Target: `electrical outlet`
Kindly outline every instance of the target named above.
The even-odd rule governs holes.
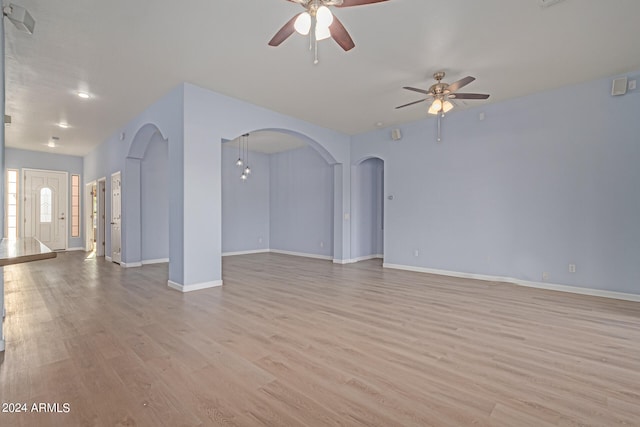
[[[416,249],[414,251],[414,256],[417,257],[419,256],[419,251],[420,250]]]
[[[569,264],[569,272],[572,273],[576,273],[576,265],[574,264]]]
[[[324,242],[322,241],[320,241],[320,248],[323,248],[324,246]]]
[[[549,273],[547,272],[543,272],[542,275],[542,279],[545,283],[546,282],[549,280]]]
[[[263,242],[263,238],[261,237],[258,238],[258,243],[262,243]]]

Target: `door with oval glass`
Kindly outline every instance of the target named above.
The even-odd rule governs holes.
[[[65,250],[67,246],[67,234],[68,178],[67,172],[39,170],[24,170],[24,177],[25,181],[24,190],[25,208],[24,213],[25,225],[24,237],[34,237],[53,250]]]

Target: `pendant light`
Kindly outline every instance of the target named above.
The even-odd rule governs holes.
[[[238,158],[235,164],[239,167],[245,166],[242,170],[241,179],[245,182],[251,173],[251,169],[249,165],[249,133],[247,133],[238,138]]]

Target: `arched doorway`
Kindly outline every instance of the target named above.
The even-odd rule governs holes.
[[[228,141],[222,141],[222,255],[236,255],[260,252],[277,252],[333,260],[334,256],[334,166],[335,160],[321,147],[308,138],[291,131],[269,129],[250,132]],[[251,173],[242,177],[248,161]]]
[[[139,129],[133,139],[126,159],[123,180],[122,202],[123,216],[122,231],[123,235],[122,260],[125,267],[141,266],[145,262],[167,262],[169,258],[169,226],[168,157],[168,141],[154,123],[147,123]]]
[[[352,166],[352,205],[351,254],[353,262],[384,257],[384,161],[377,157],[370,157],[361,160]]]

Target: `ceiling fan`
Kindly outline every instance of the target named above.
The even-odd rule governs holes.
[[[292,17],[274,36],[268,43],[271,46],[278,46],[288,38],[295,32],[304,35],[310,34],[315,42],[331,37],[347,52],[356,46],[351,37],[343,25],[338,18],[334,16],[329,7],[334,6],[339,8],[357,6],[387,1],[389,0],[287,0],[287,1],[300,4],[306,10]]]
[[[445,72],[441,71],[433,74],[433,77],[438,81],[427,90],[411,87],[402,87],[405,89],[427,95],[426,98],[396,107],[398,109],[417,104],[432,99],[434,99],[428,111],[429,114],[442,115],[451,110],[454,106],[450,100],[457,99],[468,99],[481,100],[489,98],[489,94],[465,93],[459,93],[457,91],[475,80],[476,77],[468,76],[451,84],[444,83],[442,80],[445,76]]]

